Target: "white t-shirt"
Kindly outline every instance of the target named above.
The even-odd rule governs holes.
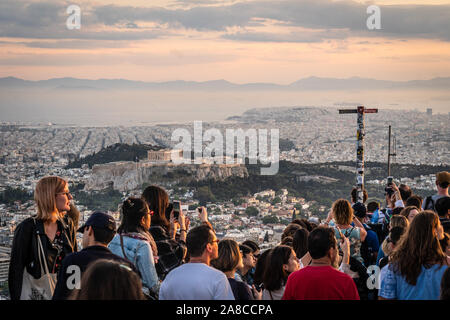
[[[159,294],[159,300],[234,300],[234,296],[228,280],[224,273],[203,263],[186,263],[170,271],[162,283]]]

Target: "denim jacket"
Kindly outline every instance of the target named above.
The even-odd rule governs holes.
[[[158,292],[160,284],[156,270],[152,251],[149,241],[138,239],[123,235],[123,244],[126,256],[124,257],[120,240],[120,235],[117,233],[108,246],[111,252],[132,262],[139,271],[142,278],[143,286],[155,292]]]

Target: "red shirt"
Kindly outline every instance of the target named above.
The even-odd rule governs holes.
[[[282,300],[360,300],[359,295],[355,284],[351,277],[344,273],[337,270],[330,266],[325,266],[321,267],[317,266],[308,266],[291,274],[288,279]]]

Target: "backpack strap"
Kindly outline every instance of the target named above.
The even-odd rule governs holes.
[[[352,227],[350,230],[350,231],[347,236],[347,231],[349,230],[346,230],[344,235],[347,239],[348,238],[352,235],[351,234],[355,228],[356,227]]]
[[[428,208],[430,204],[431,201],[431,205],[432,205],[430,209],[434,211],[435,210],[434,206],[435,208],[434,199],[433,201],[432,196],[427,196],[426,201],[425,199],[425,203],[424,210],[429,210],[429,208]]]

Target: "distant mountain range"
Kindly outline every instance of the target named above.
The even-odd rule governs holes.
[[[444,77],[427,80],[395,81],[381,80],[367,78],[353,77],[344,79],[312,77],[304,78],[287,85],[283,85],[271,83],[255,83],[237,84],[223,80],[217,80],[201,82],[180,80],[164,82],[151,82],[137,81],[122,79],[101,79],[95,80],[71,78],[54,78],[46,80],[33,81],[20,79],[15,77],[5,77],[0,79],[0,88],[42,88],[58,90],[101,90],[124,89],[129,90],[133,89],[142,90],[179,90],[226,91],[233,91],[286,90],[291,91],[314,90],[360,90],[421,89],[425,90],[442,89],[450,90],[450,77]]]

